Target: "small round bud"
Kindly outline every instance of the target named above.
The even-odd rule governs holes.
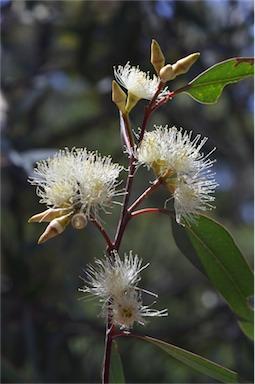
[[[79,230],[85,228],[87,224],[87,219],[84,213],[77,213],[72,217],[71,224],[73,227],[74,228]]]
[[[172,65],[168,64],[161,68],[159,72],[159,76],[162,82],[166,83],[168,81],[173,80],[176,76],[173,70],[173,69]]]

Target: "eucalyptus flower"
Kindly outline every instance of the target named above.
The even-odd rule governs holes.
[[[186,224],[182,218],[186,218],[188,223],[192,223],[192,215],[196,216],[203,211],[214,208],[210,203],[215,199],[212,195],[215,189],[218,185],[214,179],[214,174],[211,169],[215,161],[209,159],[210,154],[216,149],[214,148],[207,156],[201,151],[208,138],[202,138],[199,134],[192,139],[192,132],[189,133],[181,128],[179,131],[176,127],[169,128],[168,126],[155,126],[154,130],[149,132],[145,132],[144,137],[140,145],[136,150],[136,159],[138,165],[143,165],[154,171],[156,177],[160,179],[162,183],[173,195],[176,214],[176,219],[179,224]]]
[[[123,261],[115,250],[110,257],[106,257],[102,260],[97,259],[94,266],[88,265],[85,271],[85,278],[83,279],[85,283],[84,287],[78,290],[92,295],[99,298],[102,303],[102,315],[107,316],[109,312],[113,323],[118,325],[122,328],[130,329],[135,322],[145,325],[146,321],[142,317],[151,316],[167,316],[167,310],[159,311],[143,305],[142,298],[142,291],[157,297],[154,293],[142,289],[138,287],[138,283],[141,279],[140,272],[150,264],[142,265],[142,261],[137,255],[133,255],[132,251],[124,255]]]
[[[43,221],[50,222],[50,226],[55,230],[47,233],[47,237],[43,236],[40,242],[45,241],[59,233],[62,232],[61,228],[62,222],[60,218],[65,217],[63,230],[70,220],[75,228],[80,229],[84,227],[91,216],[100,221],[99,210],[105,210],[112,205],[113,197],[118,195],[117,187],[119,174],[123,168],[120,165],[112,163],[111,157],[103,157],[96,152],[90,152],[82,148],[74,148],[70,150],[67,148],[56,153],[54,157],[43,160],[38,162],[34,172],[37,176],[29,178],[29,182],[37,187],[36,189],[37,195],[41,198],[39,202],[47,205],[47,210],[39,214],[33,216],[28,222],[39,222]],[[54,235],[54,231],[58,233]]]
[[[212,175],[211,179],[208,174],[207,177],[199,175],[194,176],[196,177],[182,176],[178,177],[175,190],[173,194],[174,198],[174,204],[176,215],[176,221],[180,224],[185,225],[185,223],[190,224],[196,222],[197,216],[207,210],[213,209],[214,207],[211,203],[216,199],[212,195],[217,185]]]
[[[133,288],[129,290],[124,294],[110,300],[109,309],[111,315],[111,319],[114,324],[119,325],[121,329],[128,329],[132,328],[135,322],[146,326],[147,322],[143,317],[160,317],[168,315],[167,310],[168,309],[160,310],[153,309],[148,306],[143,305],[142,299],[140,291]]]
[[[124,88],[128,90],[128,98],[126,106],[126,110],[129,112],[137,102],[138,100],[143,99],[151,100],[159,89],[160,82],[161,82],[160,78],[155,75],[151,78],[149,73],[144,72],[140,70],[139,66],[131,66],[129,62],[124,66],[119,65],[117,69],[114,67],[114,74],[116,79]],[[160,91],[157,97],[157,100],[160,100],[169,94],[167,87]]]
[[[91,293],[96,296],[103,298],[107,301],[110,297],[114,297],[124,293],[131,287],[135,287],[140,280],[140,272],[150,264],[147,264],[142,267],[142,259],[139,259],[137,255],[133,255],[131,250],[129,254],[125,254],[123,260],[121,260],[117,252],[113,252],[113,258],[106,257],[103,259],[96,259],[95,262],[96,266],[88,265],[86,271],[86,284],[82,291]]]

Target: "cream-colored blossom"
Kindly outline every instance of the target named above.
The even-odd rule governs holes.
[[[98,210],[111,205],[112,199],[116,194],[117,179],[120,172],[123,168],[117,164],[113,164],[110,157],[102,157],[98,153],[90,152],[82,148],[74,148],[71,150],[67,149],[61,150],[52,158],[38,162],[34,172],[39,176],[30,178],[30,183],[37,186],[37,193],[41,200],[39,201],[54,209],[58,208],[71,209],[74,211],[81,211],[88,216],[91,214],[97,216]]]
[[[189,133],[181,128],[179,131],[176,127],[169,128],[168,126],[155,126],[154,130],[149,132],[145,132],[143,140],[136,151],[136,155],[138,163],[157,170],[157,176],[163,176],[167,173],[176,174],[176,173],[193,174],[202,169],[209,168],[212,166],[214,161],[210,161],[201,151],[208,138],[201,138],[201,135],[197,135],[194,139],[191,140],[192,132]]]
[[[120,326],[121,329],[128,329],[132,328],[135,322],[146,326],[147,322],[143,317],[156,317],[167,316],[168,314],[166,309],[160,310],[153,309],[148,306],[143,305],[142,299],[140,291],[132,288],[125,292],[125,294],[121,295],[110,301],[109,309],[110,311],[112,323]]]
[[[215,181],[213,177],[206,177],[199,174],[193,177],[183,175],[177,178],[176,187],[173,194],[174,198],[174,204],[176,215],[176,221],[180,224],[184,225],[194,223],[197,216],[207,210],[213,209],[215,207],[211,204],[215,199],[215,197],[211,195],[215,192],[214,191],[218,184]]]
[[[117,252],[113,252],[112,257],[106,257],[102,260],[95,260],[96,266],[89,265],[85,271],[86,277],[84,278],[85,286],[79,289],[80,291],[91,294],[99,298],[102,303],[102,315],[107,317],[110,314],[113,323],[127,329],[133,326],[134,322],[145,324],[143,317],[150,316],[167,316],[167,310],[158,311],[143,305],[142,298],[142,291],[157,297],[154,293],[139,288],[138,284],[141,279],[140,272],[150,264],[142,265],[142,260],[140,259],[130,251],[129,254],[125,254],[122,261]]]
[[[125,292],[130,288],[136,286],[140,279],[140,272],[150,264],[147,264],[142,267],[142,259],[139,259],[137,255],[133,255],[131,250],[129,254],[125,254],[123,260],[121,260],[117,252],[113,252],[113,258],[106,257],[103,259],[96,259],[95,262],[96,266],[88,265],[85,272],[86,276],[85,280],[86,284],[82,291],[87,292],[105,299],[107,300],[111,297],[116,297]]]
[[[82,148],[74,148],[70,150],[67,148],[56,153],[54,157],[43,160],[38,162],[34,172],[36,176],[30,178],[29,182],[37,187],[36,192],[40,198],[40,202],[44,204],[49,208],[46,211],[32,217],[29,221],[32,222],[50,221],[54,219],[68,214],[68,220],[71,221],[73,216],[77,214],[82,214],[79,221],[74,220],[74,227],[79,229],[86,225],[86,221],[91,215],[99,221],[99,209],[105,210],[112,205],[113,197],[118,194],[117,188],[119,174],[123,168],[120,165],[112,163],[111,157],[103,157],[96,152],[90,152]],[[43,242],[55,234],[51,230],[46,237],[42,236]],[[83,226],[80,224],[83,220]]]
[[[128,63],[124,67],[119,64],[118,69],[114,68],[114,74],[117,81],[132,94],[139,99],[146,99],[151,100],[155,94],[158,90],[158,87],[160,83],[160,78],[155,75],[151,78],[148,72],[146,73],[140,70],[138,66],[136,67],[132,66]],[[160,92],[158,96],[158,101],[165,96],[170,92],[166,88]]]
[[[210,171],[215,161],[209,159],[210,154],[214,151],[215,147],[207,156],[201,151],[208,138],[201,138],[201,135],[197,135],[192,140],[192,132],[188,133],[182,129],[179,130],[175,127],[170,128],[167,126],[155,126],[154,130],[150,132],[145,132],[144,137],[140,145],[135,151],[137,164],[141,164],[153,169],[157,178],[161,179],[162,183],[173,195],[177,222],[184,225],[184,221],[180,218],[185,217],[187,223],[192,223],[192,217],[208,209],[212,209],[211,203],[215,198],[211,196],[218,184],[214,181],[214,174]]]

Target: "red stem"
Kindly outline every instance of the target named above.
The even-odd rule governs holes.
[[[153,185],[148,188],[128,209],[128,205],[132,188],[135,169],[134,161],[135,159],[133,154],[130,154],[129,170],[125,189],[126,193],[124,199],[119,221],[115,236],[114,242],[112,242],[105,231],[96,221],[94,222],[104,237],[108,245],[107,250],[109,256],[114,249],[118,252],[121,242],[127,223],[131,218],[143,213],[154,212],[169,214],[169,212],[165,210],[154,208],[149,208],[134,212],[131,212],[160,185],[161,181],[156,180]],[[114,326],[110,323],[110,316],[106,327],[104,359],[103,364],[103,372],[102,379],[104,384],[109,384],[111,350],[113,338],[121,335],[126,336],[130,333],[121,332],[117,334],[114,334]],[[163,99],[160,102],[156,103],[157,97],[164,85],[164,83],[160,82],[158,89],[153,98],[145,109],[143,121],[141,130],[137,145],[141,143],[145,132],[148,121],[152,113],[162,104],[168,100],[170,96]],[[129,138],[131,147],[134,148],[134,143],[132,133],[130,128],[128,116],[123,114],[123,118]]]
[[[152,112],[150,108],[149,109],[150,104],[146,107],[145,108],[144,117],[141,129],[140,135],[138,141],[138,145],[142,142],[144,134],[146,129],[147,123]]]
[[[103,365],[102,380],[103,383],[107,384],[109,383],[110,375],[110,367],[111,349],[112,345],[114,328],[115,328],[113,324],[112,325],[109,319],[106,325],[105,344],[105,348]]]
[[[135,169],[134,162],[134,158],[132,154],[130,157],[129,171],[127,179],[126,186],[125,190],[126,192],[123,203],[122,210],[114,242],[114,248],[118,251],[126,225],[129,219],[129,213],[127,208],[128,206],[130,196],[131,188],[132,190],[133,178]]]
[[[114,249],[118,250],[127,224],[131,217],[132,213],[131,213],[138,205],[142,203],[142,201],[148,197],[161,183],[162,182],[158,179],[157,179],[152,186],[151,186],[131,205],[127,210],[128,200],[129,199],[126,199],[124,204],[123,205],[123,216],[121,221],[120,219],[120,224],[118,230],[116,239],[114,243]],[[132,176],[128,180],[128,188],[131,188],[133,177],[133,173]]]
[[[154,105],[151,111],[151,113],[155,111],[157,109],[163,104],[168,101],[168,100],[172,98],[177,94],[185,90],[186,88],[187,87],[182,87],[184,88],[181,88],[175,91],[170,92],[170,93]]]
[[[128,211],[130,213],[145,199],[161,184],[161,181],[158,179],[156,179],[153,184],[152,186],[148,187],[148,189],[141,195],[139,197],[129,208]]]
[[[160,82],[158,86],[158,89],[151,101],[149,102],[148,106],[145,107],[145,109],[143,121],[140,134],[138,141],[138,145],[140,144],[143,139],[144,134],[146,129],[147,123],[151,114],[153,113],[156,108],[155,109],[154,105],[159,94],[164,85],[164,83]]]
[[[108,248],[112,248],[113,244],[113,243],[105,230],[97,220],[92,216],[90,216],[90,220],[99,230],[103,236],[107,244]]]
[[[166,215],[174,218],[175,216],[175,214],[170,211],[166,210],[167,209],[153,208],[147,208],[139,210],[138,210],[131,213],[131,218],[132,218],[145,213],[159,213],[164,214]]]

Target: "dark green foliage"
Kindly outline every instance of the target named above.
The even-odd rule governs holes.
[[[249,298],[253,297],[254,278],[251,270],[235,242],[228,231],[218,223],[204,216],[200,216],[197,222],[188,227],[183,228],[179,226],[173,221],[173,234],[177,244],[187,258],[205,274],[211,282],[214,287],[219,291],[233,311],[241,321],[253,323],[253,310],[249,304]],[[253,337],[252,329],[249,337]]]

